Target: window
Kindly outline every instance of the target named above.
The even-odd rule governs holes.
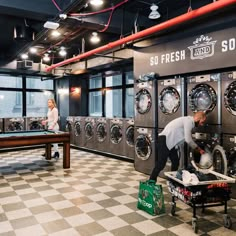
[[[93,92],[90,92],[89,95],[89,116],[102,116],[102,91],[97,91]]]
[[[133,71],[130,71],[125,73],[125,78],[126,82],[124,83],[129,84],[134,84]]]
[[[89,83],[89,89],[102,88],[102,77],[101,75],[99,76],[98,74],[98,76],[90,78]]]
[[[26,88],[29,89],[42,89],[53,90],[53,80],[41,80],[41,77],[27,77],[26,80]]]
[[[0,77],[0,87],[5,88],[22,88],[22,77],[14,76],[7,75],[1,74]]]
[[[125,105],[126,117],[134,117],[134,88],[128,88],[126,89],[125,100]]]
[[[112,87],[122,85],[122,74],[118,74],[118,75],[109,76],[105,77],[105,86],[108,87]]]
[[[116,89],[112,90],[106,90],[105,103],[105,113],[106,117],[123,117],[122,114],[122,89]]]

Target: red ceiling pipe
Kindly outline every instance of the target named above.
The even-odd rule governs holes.
[[[55,68],[69,64],[80,60],[81,59],[86,58],[95,54],[100,53],[104,51],[109,50],[116,47],[121,45],[144,37],[149,36],[152,34],[171,27],[188,21],[215,11],[236,3],[236,0],[219,0],[217,1],[212,3],[204,6],[200,8],[174,18],[149,28],[141,31],[137,33],[118,40],[97,48],[71,58],[65,60],[56,64],[50,66],[46,69],[47,73]]]

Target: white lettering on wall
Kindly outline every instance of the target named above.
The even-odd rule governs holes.
[[[232,51],[235,50],[236,46],[236,40],[235,38],[231,38],[227,40],[223,40],[221,46],[222,44],[222,52]]]
[[[187,59],[186,58],[185,50],[180,50],[182,51],[177,51],[169,53],[163,54],[162,54],[159,56],[154,56],[150,57],[150,66],[152,66],[160,64],[165,64],[172,63],[180,61]],[[160,60],[159,58],[160,56]]]

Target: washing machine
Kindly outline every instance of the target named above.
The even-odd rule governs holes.
[[[203,149],[208,152],[212,153],[213,159],[213,167],[214,171],[218,172],[225,175],[227,174],[227,160],[225,151],[222,145],[222,135],[218,133],[201,133],[197,132],[192,134],[193,138],[194,141]],[[189,148],[189,157],[193,159],[196,163],[199,163],[201,154],[200,156],[199,152],[193,150]]]
[[[158,80],[158,112],[158,128],[160,129],[165,127],[168,123],[174,119],[179,117],[184,116],[184,108],[185,95],[184,93],[185,89],[184,82],[184,78],[174,78],[176,79],[172,79]]]
[[[42,125],[42,121],[46,119],[45,117],[27,117],[26,120],[26,130],[43,130],[46,128],[44,127],[46,126]]]
[[[25,118],[21,117],[18,117],[14,118],[4,118],[4,131],[7,132],[11,132],[22,131],[26,130],[25,122]]]
[[[125,139],[123,135],[123,119],[121,118],[111,118],[109,124],[110,122],[110,126],[109,133],[110,133],[109,146],[110,153],[121,156],[124,156],[125,154],[124,150],[125,144]]]
[[[134,119],[132,118],[124,118],[124,125],[123,132],[123,136],[125,139],[124,156],[130,159],[134,159]]]
[[[156,95],[157,91],[156,86],[156,80],[149,80],[151,81],[138,83],[134,85],[135,91],[135,125],[141,127],[156,127],[157,125],[157,120],[156,103],[157,105]]]
[[[236,71],[231,71],[233,72],[228,72],[222,73],[222,131],[223,133],[227,133],[236,134],[236,84]]]
[[[74,129],[74,117],[72,116],[68,116],[66,119],[65,131],[70,133],[70,144],[75,144],[74,141],[74,132],[75,134]]]
[[[85,117],[75,116],[74,119],[74,129],[73,127],[74,132],[74,136],[73,141],[74,139],[74,144],[79,147],[84,147],[84,127]]]
[[[134,145],[135,151],[134,166],[135,170],[136,170],[142,173],[150,175],[154,167],[155,162],[156,148],[156,132],[157,132],[155,128],[137,127],[135,127],[134,134],[134,141],[135,139]]]
[[[94,149],[95,147],[95,118],[93,117],[85,117],[84,122],[84,147],[90,149]]]
[[[94,149],[103,152],[108,152],[109,142],[109,119],[103,117],[100,117],[96,118],[95,132],[95,136]]]
[[[1,134],[4,130],[4,123],[3,118],[0,118],[0,132]]]
[[[196,111],[202,111],[206,112],[207,116],[206,125],[221,125],[221,92],[220,73],[215,74],[210,74],[198,76],[192,76],[187,79],[187,90],[188,94],[187,103],[188,103],[187,108],[187,114],[192,116]]]

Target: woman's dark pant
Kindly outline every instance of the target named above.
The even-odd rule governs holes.
[[[179,158],[177,150],[175,147],[170,150],[167,148],[166,143],[166,136],[160,136],[158,137],[157,150],[157,154],[155,158],[155,166],[150,176],[150,180],[154,180],[156,181],[158,176],[160,172],[164,169],[167,162],[168,158],[169,157],[171,161],[171,171],[175,171],[178,169],[179,165]]]

